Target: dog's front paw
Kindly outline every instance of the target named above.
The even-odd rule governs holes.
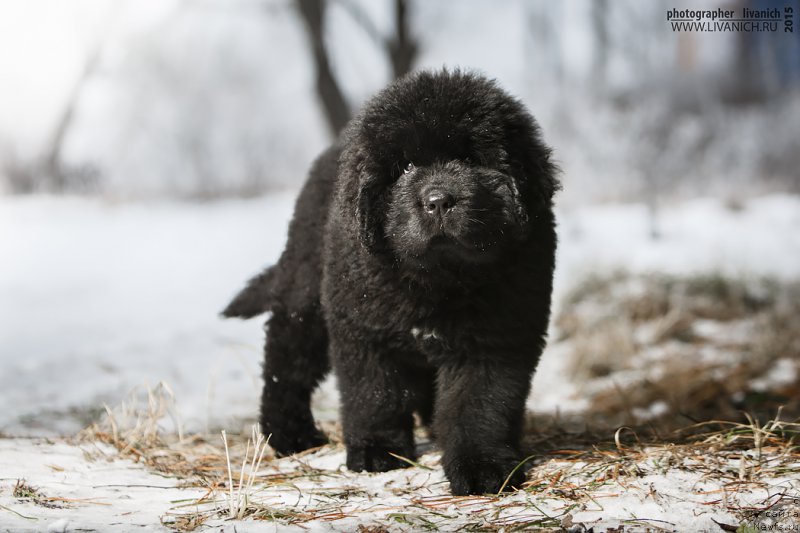
[[[515,487],[519,487],[525,480],[525,474],[522,466],[516,468],[520,461],[517,454],[512,454],[505,450],[499,451],[487,451],[482,454],[477,454],[473,452],[454,454],[450,457],[446,457],[444,463],[445,474],[451,485],[451,490],[454,495],[475,495],[493,493],[498,493],[501,487],[505,490],[510,490]]]
[[[328,443],[326,436],[314,426],[299,428],[294,428],[288,430],[267,426],[264,434],[269,436],[269,444],[275,451],[278,456],[286,456],[301,452],[305,450],[322,446]]]
[[[351,445],[347,447],[347,468],[352,471],[383,472],[396,469],[410,467],[410,463],[396,457],[398,456],[413,460],[413,450],[398,451],[394,451],[382,446],[370,445],[371,446]]]

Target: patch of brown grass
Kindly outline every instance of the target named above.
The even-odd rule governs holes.
[[[13,498],[25,502],[30,502],[38,506],[55,509],[61,509],[69,507],[70,500],[56,497],[49,497],[44,494],[38,489],[29,484],[23,479],[18,479],[12,491]]]
[[[774,279],[740,280],[717,275],[682,277],[659,275],[632,275],[618,272],[610,276],[589,278],[568,296],[562,311],[555,321],[559,336],[557,340],[568,347],[570,373],[591,405],[591,415],[607,419],[609,428],[620,424],[635,425],[647,421],[674,428],[690,422],[719,417],[742,420],[739,411],[746,410],[762,414],[772,412],[781,404],[794,416],[800,416],[800,283],[781,283]],[[776,368],[793,372],[794,376],[775,376]]]

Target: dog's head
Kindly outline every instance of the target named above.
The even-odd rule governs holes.
[[[441,71],[419,73],[399,80],[372,99],[345,132],[340,174],[347,173],[360,240],[371,252],[388,251],[401,261],[426,268],[445,263],[483,263],[492,261],[506,248],[523,240],[540,212],[551,209],[553,195],[558,186],[549,148],[542,142],[538,125],[519,102],[500,89],[493,81],[471,73]]]

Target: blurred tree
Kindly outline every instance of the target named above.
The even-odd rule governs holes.
[[[565,80],[564,57],[564,49],[559,30],[563,16],[564,4],[545,4],[530,2],[524,4],[526,9],[527,28],[525,46],[523,52],[526,57],[526,63],[538,65],[538,69],[531,69],[535,76],[540,76],[542,71],[553,77],[553,84],[561,86]]]
[[[305,23],[312,50],[316,75],[316,91],[321,101],[327,122],[332,134],[336,135],[346,124],[350,116],[350,110],[342,91],[332,72],[326,46],[324,40],[324,14],[327,3],[323,0],[298,0],[297,4],[301,17]]]
[[[606,83],[610,44],[608,15],[609,11],[608,0],[595,0],[591,5],[591,17],[595,43],[594,52],[594,59],[592,67],[592,76],[596,87],[602,90],[605,89]]]
[[[2,168],[12,192],[19,193],[28,193],[40,191],[57,193],[70,192],[85,192],[93,190],[98,184],[100,172],[93,164],[66,165],[63,158],[64,145],[75,122],[76,114],[84,94],[85,88],[95,74],[100,64],[107,36],[103,31],[88,50],[83,66],[57,118],[43,150],[30,159],[19,158],[13,152],[4,154],[2,161]],[[106,29],[117,14],[117,7],[112,7],[107,15]]]
[[[332,134],[337,135],[346,124],[352,114],[341,88],[332,71],[328,51],[324,40],[326,0],[297,0],[297,6],[306,28],[311,47],[316,75],[316,91],[324,110],[326,121]],[[336,0],[366,32],[376,45],[384,49],[391,64],[393,77],[398,78],[411,71],[419,49],[418,43],[409,30],[409,8],[407,0],[394,0],[394,22],[393,35],[383,36],[372,20],[354,0]]]
[[[89,54],[79,77],[56,123],[53,133],[45,150],[42,177],[44,182],[40,185],[53,192],[63,192],[67,190],[84,190],[90,187],[94,172],[86,169],[67,168],[64,164],[62,154],[65,141],[74,121],[76,110],[88,80],[94,75],[101,58],[102,40],[97,42]]]

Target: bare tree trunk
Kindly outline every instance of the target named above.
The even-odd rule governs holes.
[[[595,39],[595,56],[593,64],[593,82],[602,89],[605,89],[609,49],[608,12],[609,6],[607,0],[594,0],[591,5],[591,11],[592,23]]]
[[[103,43],[98,43],[91,53],[86,62],[83,70],[74,87],[59,119],[50,141],[44,153],[44,175],[45,185],[55,192],[64,192],[69,186],[67,173],[63,166],[62,157],[63,147],[68,133],[74,121],[76,109],[80,101],[85,84],[93,74],[99,62]]]
[[[408,4],[406,0],[395,0],[395,35],[393,39],[387,41],[387,48],[393,71],[393,75],[395,79],[401,77],[410,71],[418,52],[418,43],[410,34],[408,20]]]
[[[326,0],[297,0],[297,6],[305,24],[312,49],[316,73],[316,91],[321,101],[329,128],[333,135],[337,135],[346,124],[351,115],[349,107],[332,71],[324,39],[324,19]],[[395,28],[392,37],[383,37],[368,16],[355,2],[348,0],[338,0],[340,4],[367,33],[377,45],[385,50],[392,67],[393,78],[399,78],[411,70],[418,53],[419,46],[409,30],[409,0],[394,0]]]
[[[336,80],[333,75],[324,41],[324,20],[325,0],[297,0],[297,6],[306,26],[312,49],[316,73],[316,90],[322,103],[328,125],[334,137],[343,129],[350,117],[350,111],[343,94]]]

